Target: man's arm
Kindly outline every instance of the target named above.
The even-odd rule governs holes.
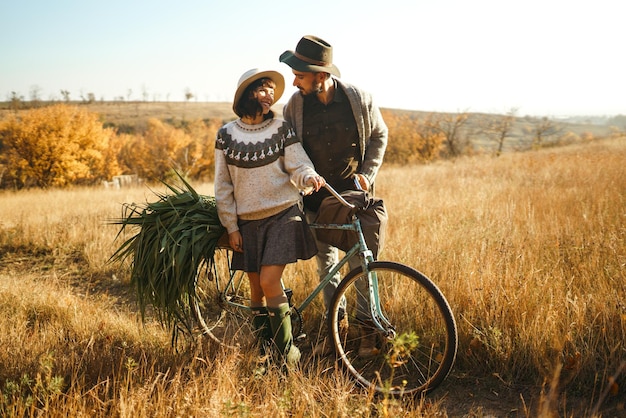
[[[368,112],[368,117],[371,128],[371,132],[370,136],[366,141],[366,145],[363,163],[361,168],[361,172],[367,179],[370,185],[374,183],[378,171],[382,163],[387,145],[388,139],[388,129],[382,117],[380,110],[370,100],[368,108],[363,110]]]

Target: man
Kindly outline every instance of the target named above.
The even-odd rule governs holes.
[[[363,189],[373,193],[375,177],[382,163],[387,143],[388,131],[379,110],[368,93],[339,79],[340,71],[333,63],[333,50],[331,45],[318,37],[308,35],[301,38],[294,51],[285,51],[278,60],[290,66],[294,75],[293,85],[300,90],[293,94],[284,108],[283,116],[294,128],[317,171],[332,187],[339,191],[355,189],[355,178]],[[317,256],[318,274],[322,279],[338,261],[338,249],[327,244],[317,241],[318,252]],[[308,216],[312,218],[325,197],[329,195],[326,190],[304,197],[304,204]],[[362,340],[358,353],[366,358],[376,351],[375,342],[370,337],[368,341]],[[339,274],[324,290],[324,302],[327,310],[339,280]],[[314,349],[314,354],[328,354],[332,348],[328,341],[322,341]],[[359,259],[349,261],[351,270],[359,266]]]

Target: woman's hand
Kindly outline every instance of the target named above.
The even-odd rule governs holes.
[[[306,183],[311,189],[307,188],[306,192],[305,190],[305,195],[309,195],[310,194],[314,191],[316,192],[320,190],[326,183],[324,178],[323,177],[319,175],[314,175],[316,176],[312,176],[307,179]]]
[[[229,234],[229,243],[233,250],[237,252],[243,252],[243,241],[242,236],[239,230],[238,230]]]

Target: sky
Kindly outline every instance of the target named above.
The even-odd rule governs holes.
[[[294,49],[302,35],[317,35],[333,45],[334,62],[341,71],[341,79],[372,93],[378,107],[438,112],[476,112],[544,116],[594,116],[626,114],[626,72],[623,45],[626,35],[621,1],[613,0],[333,0],[299,1],[201,0],[52,0],[0,0],[0,101],[8,100],[14,92],[30,101],[34,92],[40,100],[62,99],[61,90],[68,91],[72,101],[93,93],[97,100],[131,100],[184,101],[187,91],[195,96],[190,100],[231,102],[240,75],[252,68],[275,69],[284,75],[287,87],[281,104],[295,91],[291,69],[277,60],[282,51]]]

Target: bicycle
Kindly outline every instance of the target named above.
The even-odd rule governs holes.
[[[311,229],[324,228],[348,230],[357,234],[358,241],[300,304],[293,303],[290,289],[285,289],[290,301],[294,339],[297,343],[305,337],[302,314],[336,273],[353,257],[360,257],[361,265],[343,277],[333,297],[326,320],[330,339],[333,343],[337,358],[356,381],[365,388],[392,395],[402,395],[428,393],[441,384],[448,375],[455,361],[458,344],[457,326],[451,309],[440,289],[424,274],[404,264],[388,261],[375,261],[365,241],[359,218],[355,213],[348,224],[310,224]],[[236,346],[238,341],[251,337],[252,332],[246,324],[250,314],[247,292],[247,278],[243,272],[233,271],[230,266],[232,251],[225,241],[218,245],[213,261],[207,264],[204,274],[199,274],[192,309],[202,333],[226,347]],[[358,355],[359,340],[369,333],[374,333],[379,348],[373,355],[363,358]],[[352,206],[328,185],[327,190],[344,205]],[[344,315],[348,320],[348,329],[338,327]]]

